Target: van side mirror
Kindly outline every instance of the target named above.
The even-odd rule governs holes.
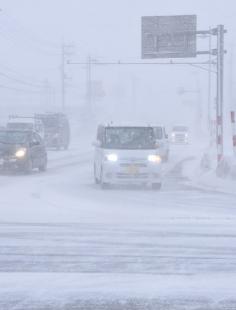
[[[30,147],[39,146],[40,144],[40,142],[38,141],[33,141],[31,142],[30,143]]]

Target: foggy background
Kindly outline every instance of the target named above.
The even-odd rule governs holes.
[[[19,1],[7,0],[1,2],[0,23],[1,56],[0,63],[0,95],[2,118],[11,113],[27,113],[41,111],[61,111],[61,46],[63,42],[68,45],[66,60],[86,62],[89,55],[98,61],[139,61],[141,57],[141,16],[197,14],[198,18],[198,30],[207,30],[220,24],[224,24],[228,32],[226,36],[226,48],[228,52],[226,59],[226,82],[225,86],[226,118],[230,105],[235,102],[233,52],[235,46],[236,26],[234,1],[172,0],[161,1],[153,0],[140,1],[114,0],[87,1],[71,0],[44,0],[36,1],[24,0]],[[92,80],[98,83],[98,95],[92,99],[92,115],[87,105],[86,88],[86,65],[66,65],[67,84],[66,89],[66,111],[76,119],[89,119],[97,123],[101,121],[120,120],[164,123],[170,126],[176,123],[185,123],[194,126],[198,123],[196,130],[206,130],[207,108],[207,93],[208,73],[204,71],[188,66],[92,66]],[[208,50],[208,39],[198,39],[198,50]],[[215,91],[214,86],[212,92],[212,114],[214,117],[214,103]],[[197,61],[207,61],[209,56],[198,56]],[[212,78],[213,87],[216,82],[213,74]],[[202,115],[202,121],[199,126],[199,115]],[[215,39],[213,39],[213,48],[215,48]],[[181,93],[181,89],[187,92]]]

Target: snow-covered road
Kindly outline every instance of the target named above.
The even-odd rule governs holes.
[[[165,166],[165,178],[162,191],[158,192],[134,188],[103,191],[93,184],[92,167],[92,153],[89,149],[85,152],[74,146],[69,152],[49,152],[50,161],[47,173],[43,174],[35,173],[31,176],[0,176],[0,298],[0,309],[55,309],[70,304],[69,309],[93,309],[92,303],[102,299],[108,300],[99,309],[111,309],[111,300],[139,300],[140,304],[150,302],[149,309],[167,309],[236,309],[235,287],[236,279],[236,196],[196,189],[189,185],[181,172],[183,165],[191,160],[192,154],[190,150],[182,155],[178,148],[173,149],[170,163]],[[78,305],[86,298],[91,300],[79,308],[73,308],[73,302]],[[142,307],[121,308],[116,304],[116,309],[147,309]],[[48,307],[36,308],[37,302]],[[170,303],[168,307],[166,300]]]

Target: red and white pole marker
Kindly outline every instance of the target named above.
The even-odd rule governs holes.
[[[223,158],[223,127],[222,116],[218,116],[217,119],[217,158],[219,164]]]
[[[233,148],[234,154],[236,157],[236,124],[235,111],[231,111],[231,118],[232,132],[232,136]]]

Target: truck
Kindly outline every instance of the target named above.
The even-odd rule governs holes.
[[[10,115],[9,115],[9,117],[8,121],[6,125],[6,129],[12,130],[27,131],[34,131],[40,135],[43,140],[44,138],[45,133],[44,130],[44,126],[41,120],[33,116]]]
[[[35,118],[39,120],[43,123],[44,127],[45,135],[44,140],[45,138],[45,143],[48,148],[55,148],[58,150],[62,148],[66,150],[69,146],[70,142],[70,126],[69,121],[67,117],[64,113],[45,113],[43,114],[37,114],[36,113]]]

